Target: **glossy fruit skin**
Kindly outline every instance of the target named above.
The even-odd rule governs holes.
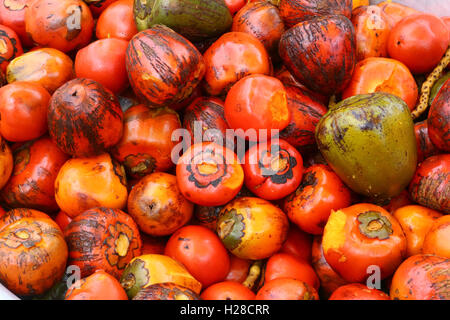
[[[429,135],[428,123],[428,119],[414,124],[414,128],[416,137],[417,147],[418,159],[418,163],[422,162],[422,161],[431,156],[439,154],[440,152],[432,142]]]
[[[246,1],[244,0],[224,0],[225,3],[229,10],[232,15],[238,12],[246,3]]]
[[[380,269],[380,278],[384,279],[393,274],[406,255],[406,238],[398,221],[383,208],[372,204],[361,203],[336,211],[332,212],[324,230],[323,243],[324,256],[330,265],[344,280],[351,282],[364,282],[370,274],[368,267],[376,264]]]
[[[306,283],[302,281],[290,278],[279,278],[268,282],[259,290],[254,300],[320,300],[316,290],[312,287]]]
[[[422,252],[425,254],[433,254],[442,257],[450,259],[450,215],[445,215],[435,220],[430,230],[426,235],[423,243],[423,247]]]
[[[386,16],[382,11],[380,7],[373,5],[369,6],[362,6],[352,11],[352,16],[351,20],[355,28],[356,40],[356,55],[357,61],[360,61],[370,57],[388,57],[387,44],[390,30],[390,26]]]
[[[108,273],[103,270],[96,270],[93,274],[74,283],[68,290],[65,296],[65,300],[128,300],[128,297],[124,290],[121,286],[119,281]]]
[[[104,11],[112,4],[115,2],[117,2],[117,0],[84,0],[89,6],[89,8],[94,16],[98,16]]]
[[[309,263],[303,260],[300,260],[288,254],[282,253],[278,253],[273,255],[269,258],[267,262],[266,267],[264,274],[264,279],[266,283],[272,280],[282,278],[290,278],[302,281],[313,287],[314,287],[317,291],[320,285],[319,279],[316,274],[314,270]]]
[[[111,159],[110,155],[105,153],[95,157],[89,158],[76,158],[66,161],[58,173],[55,183],[55,198],[58,205],[64,212],[72,218],[91,208],[100,207],[107,207],[113,209],[121,209],[126,205],[127,197],[127,191],[125,173],[123,168],[118,163]]]
[[[11,177],[7,183],[1,191],[1,201],[11,208],[27,208],[34,209],[50,213],[58,210],[58,206],[55,199],[55,181],[59,171],[63,164],[69,159],[68,155],[64,153],[53,143],[49,137],[42,137],[40,139],[28,142],[17,148],[13,151],[14,157],[14,169]]]
[[[249,289],[240,283],[233,281],[224,281],[212,285],[204,290],[201,295],[202,300],[255,300],[255,294]]]
[[[98,207],[86,211],[75,217],[69,224],[64,233],[65,239],[69,248],[69,263],[78,266],[81,272],[81,276],[84,277],[91,275],[94,271],[101,269],[118,279],[120,278],[126,266],[133,258],[141,255],[142,242],[140,236],[138,227],[131,217],[118,209],[111,209],[103,207]]]
[[[400,224],[405,234],[407,243],[407,257],[422,253],[423,246],[425,237],[432,227],[436,220],[443,216],[440,212],[418,205],[407,205],[396,210],[393,214],[394,216]]]
[[[320,281],[320,294],[321,298],[328,299],[335,290],[340,287],[347,284],[348,282],[338,275],[330,266],[326,260],[324,256],[322,244],[322,236],[315,236],[313,241],[312,248],[312,266],[318,277]]]
[[[139,226],[140,230],[151,236],[163,236],[171,234],[184,225],[191,219],[193,211],[193,204],[183,197],[181,193],[175,176],[167,173],[156,172],[146,176],[137,183],[131,191],[128,200],[128,212],[133,218]]]
[[[11,61],[7,68],[6,73],[8,83],[11,83],[15,81],[24,81],[37,83],[41,85],[51,94],[58,88],[74,77],[73,66],[73,62],[67,55],[60,51],[52,48],[40,48],[35,50],[27,52]]]
[[[183,123],[183,127],[189,131],[191,136],[191,143],[198,143],[202,141],[213,141],[218,144],[222,145],[226,142],[227,134],[226,130],[230,128],[229,127],[225,119],[224,110],[224,102],[214,97],[198,97],[184,110]],[[196,139],[202,140],[197,142]]]
[[[381,8],[384,14],[388,20],[391,29],[401,20],[406,17],[414,14],[419,13],[419,11],[396,2],[388,1],[384,1],[377,4],[377,6]]]
[[[262,74],[269,75],[271,70],[271,64],[269,56],[262,43],[257,38],[250,34],[242,32],[228,32],[215,41],[204,53],[204,57],[206,69],[205,74],[205,90],[211,95],[221,96],[226,94],[235,83],[246,76],[253,74]]]
[[[352,1],[348,0],[327,1],[321,0],[281,0],[279,4],[280,13],[288,28],[292,27],[300,22],[312,19],[318,16],[337,14],[345,16],[350,19],[352,11]]]
[[[26,31],[31,37],[34,43],[40,46],[48,46],[66,52],[83,47],[89,43],[93,32],[94,22],[92,15],[87,5],[82,0],[35,0],[28,5],[25,11],[25,17]]]
[[[217,226],[217,233],[228,250],[239,258],[246,259],[256,260],[268,258],[276,252],[280,250],[287,236],[288,228],[288,221],[286,215],[278,208],[266,200],[252,197],[241,197],[232,201],[223,208],[220,214]]]
[[[65,270],[68,254],[68,250],[61,231],[56,223],[48,216],[44,213],[30,209],[15,209],[8,212],[0,218],[0,254],[4,263],[0,264],[0,279],[5,286],[17,295],[25,296],[38,295],[44,293],[62,278]],[[36,264],[37,261],[41,262]]]
[[[225,117],[230,127],[236,130],[242,129],[247,139],[252,141],[265,139],[259,130],[263,130],[267,137],[274,135],[273,130],[282,130],[287,127],[290,121],[290,114],[287,105],[286,91],[283,84],[278,79],[265,75],[257,74],[244,77],[231,87],[225,101]]]
[[[395,95],[405,101],[411,111],[415,108],[418,97],[418,87],[412,74],[404,64],[394,59],[375,57],[371,57],[357,63],[351,80],[348,86],[342,93],[342,100],[352,96],[360,94],[365,94],[377,92],[383,92]]]
[[[77,78],[68,82],[59,88],[52,96],[50,102],[47,119],[48,121],[49,133],[53,141],[65,152],[76,157],[85,157],[96,156],[102,153],[119,142],[123,132],[123,114],[118,101],[114,94],[96,81],[84,78]]]
[[[429,111],[427,123],[429,136],[433,144],[439,149],[446,152],[450,152],[450,82],[450,78],[443,85],[436,96],[432,103]]]
[[[128,45],[128,41],[112,38],[95,41],[78,51],[75,60],[75,73],[78,78],[88,78],[96,81],[100,83],[115,94],[122,92],[128,85],[128,78],[125,63],[126,50]]]
[[[179,285],[172,283],[157,283],[159,284],[154,284],[142,289],[134,296],[133,300],[200,300],[200,296],[196,293],[191,290]]]
[[[0,25],[0,42],[3,47],[2,51],[0,54],[0,69],[5,72],[8,64],[15,58],[23,54],[23,49],[19,38],[14,30],[4,25]]]
[[[205,66],[203,58],[199,51],[187,40],[172,30],[162,25],[158,25],[137,34],[130,40],[126,55],[126,66],[131,86],[138,97],[149,102],[151,106],[167,106],[182,101],[190,95],[201,80],[205,72]]]
[[[340,287],[330,296],[329,300],[390,300],[390,296],[380,290],[368,288],[368,287],[362,284],[358,283],[351,283],[353,284],[348,284]]]
[[[287,69],[303,84],[313,91],[328,96],[341,91],[348,85],[356,63],[356,47],[354,27],[349,19],[340,15],[330,15],[318,17],[299,23],[284,33],[280,40],[279,49],[279,53]]]
[[[303,173],[303,160],[300,153],[292,146],[284,140],[279,139],[272,140],[268,143],[262,143],[256,144],[248,150],[245,156],[245,161],[243,166],[246,186],[249,190],[259,197],[266,200],[278,200],[283,198],[290,194],[300,185]]]
[[[0,190],[7,183],[12,173],[14,165],[13,155],[11,150],[9,146],[3,137],[0,134]]]
[[[27,4],[28,0],[2,0],[0,3],[0,24],[8,27],[15,31],[20,38],[22,44],[28,47],[32,46],[32,42],[29,36],[26,32],[25,23],[25,11]]]
[[[449,43],[449,31],[443,21],[439,18],[430,14],[420,14],[420,13],[405,17],[391,30],[388,41],[388,52],[391,57],[402,62],[409,68],[412,73],[417,74],[426,73],[432,71],[434,67],[438,64],[445,52]]]
[[[325,105],[307,91],[290,85],[285,84],[287,104],[291,117],[289,125],[280,132],[280,138],[284,139],[293,146],[297,148],[301,147],[312,146],[316,144],[315,139],[315,128],[321,117],[325,115],[328,109]]]
[[[279,252],[288,254],[295,257],[300,260],[303,260],[307,262],[311,262],[312,254],[312,236],[306,233],[294,225],[290,225],[286,240],[283,245]]]
[[[317,235],[322,234],[325,225],[332,210],[336,210],[347,207],[351,204],[351,195],[350,191],[333,171],[327,166],[319,164],[310,167],[305,170],[302,182],[298,189],[292,193],[284,200],[283,209],[289,219],[297,225],[302,230],[311,234]]]
[[[230,254],[230,266],[229,271],[227,275],[224,280],[227,281],[232,281],[240,283],[243,283],[246,279],[249,273],[249,270],[251,266],[251,261],[246,259],[242,259]]]
[[[432,156],[420,163],[412,180],[409,186],[409,190],[411,197],[415,202],[424,206],[441,212],[446,214],[450,214],[450,190],[448,189],[450,178],[450,154],[444,154],[440,155]]]
[[[60,228],[63,233],[64,231],[68,225],[72,220],[65,212],[61,211],[59,211],[57,215],[54,217],[54,221],[57,223]]]
[[[392,300],[448,300],[450,297],[450,292],[447,285],[450,274],[450,259],[431,255],[418,254],[414,256],[410,257],[401,264],[393,276],[392,283],[390,289],[390,296]]]
[[[230,259],[226,249],[216,234],[209,229],[201,226],[195,226],[191,225],[180,228],[172,235],[167,243],[164,254],[182,263],[186,268],[197,280],[201,282],[203,287],[206,288],[213,284],[224,280],[228,273],[230,266]]]
[[[249,2],[242,8],[239,11],[233,18],[232,31],[235,32],[244,32],[255,36],[264,46],[269,53],[277,53],[279,40],[285,29],[284,23],[280,15],[278,8],[269,2],[262,2]]]
[[[369,197],[378,202],[382,202],[398,195],[409,183],[414,174],[417,162],[417,149],[413,122],[408,107],[404,101],[393,95],[385,93],[375,93],[351,97],[340,102],[322,118],[316,128],[316,137],[319,149],[330,166],[349,188],[358,193]],[[384,159],[383,164],[370,161],[375,158]]]
[[[168,108],[153,108],[151,109],[144,105],[135,105],[125,111],[124,116],[124,124],[123,135],[121,139],[112,149],[112,154],[116,160],[122,163],[130,176],[138,178],[143,177],[155,171],[166,171],[172,168],[174,165],[171,158],[171,151],[176,146],[177,142],[171,139],[173,132],[181,127],[180,119],[176,112]]]
[[[185,37],[191,41],[206,39],[216,37],[224,33],[231,27],[232,21],[231,13],[223,0],[154,0],[149,4],[147,1],[147,6],[151,6],[150,11],[142,26],[138,24],[138,29],[141,30],[153,27],[156,25],[165,25]]]
[[[232,200],[239,192],[244,182],[244,171],[235,153],[227,148],[212,142],[205,142],[192,145],[181,157],[178,161],[176,169],[177,182],[181,192],[188,200],[196,204],[206,206],[218,206],[223,205]]]
[[[128,264],[120,280],[122,286],[125,290],[129,298],[133,299],[140,290],[155,284],[168,283],[172,283],[186,288],[193,291],[194,293],[199,294],[202,287],[201,283],[192,276],[181,263],[165,255],[151,254],[146,255],[142,255],[135,258]]]
[[[47,90],[38,84],[27,82],[17,81],[0,88],[0,132],[3,137],[10,141],[26,141],[38,138],[44,134],[47,130],[47,113],[49,102],[51,97]]]
[[[447,72],[444,74],[435,82],[430,91],[430,96],[429,100],[428,105],[431,106],[436,96],[439,92],[442,87],[445,83],[450,77],[450,72]]]
[[[97,22],[96,29],[96,35],[98,39],[115,38],[122,39],[128,41],[138,32],[133,15],[133,4],[134,0],[120,0],[114,2],[105,9],[100,16]]]

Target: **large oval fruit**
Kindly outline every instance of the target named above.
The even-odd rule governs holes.
[[[381,203],[397,195],[406,188],[413,176],[417,163],[417,149],[413,121],[408,107],[404,101],[394,95],[383,93],[374,93],[365,95],[357,95],[340,102],[323,117],[316,128],[316,137],[319,149],[329,164],[342,180],[354,191]]]
[[[303,84],[313,91],[327,95],[331,95],[344,89],[350,80],[356,63],[355,34],[354,27],[349,19],[340,15],[330,15],[315,18],[302,22],[285,32],[281,38],[279,46],[279,53],[287,69]]]
[[[217,36],[225,32],[231,27],[232,21],[231,13],[223,0],[159,0],[143,1],[135,1],[135,13],[137,16],[137,25],[139,30],[143,30],[152,27],[157,24],[163,24],[184,36],[190,40],[198,40],[210,38]]]
[[[138,97],[149,102],[153,106],[168,106],[180,102],[189,96],[201,80],[205,72],[205,65],[201,53],[187,40],[169,28],[162,25],[158,25],[139,33],[132,38],[127,49],[126,58],[126,65],[131,86]]]

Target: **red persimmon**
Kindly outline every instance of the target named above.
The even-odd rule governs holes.
[[[134,0],[120,0],[114,2],[105,9],[100,16],[97,22],[96,29],[96,35],[98,39],[115,38],[126,40],[130,40],[138,31],[133,16],[133,6]]]
[[[358,283],[354,283],[352,284],[348,284],[340,287],[330,296],[329,300],[390,300],[390,296],[383,292],[383,291],[368,287],[362,284]]]
[[[212,285],[204,290],[200,297],[204,300],[255,300],[255,294],[251,290],[240,283],[233,281],[224,281]]]
[[[8,64],[15,58],[23,54],[23,49],[19,38],[14,30],[4,25],[0,25],[0,69],[5,72]]]

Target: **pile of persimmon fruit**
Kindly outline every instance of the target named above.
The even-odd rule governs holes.
[[[191,8],[176,7],[180,1],[104,0],[0,0],[0,283],[21,299],[112,300],[415,300],[450,300],[450,79],[448,68],[450,31],[450,17],[438,17],[388,0],[374,6],[363,0],[209,0],[210,12],[192,12]],[[344,150],[340,154],[367,152],[354,149],[349,127],[342,131],[341,122],[367,121],[360,136],[370,133],[378,137],[369,149],[378,147],[384,120],[372,113],[352,111],[354,116],[336,117],[350,102],[362,106],[387,97],[409,116],[388,130],[410,123],[413,128],[402,136],[387,137],[396,143],[412,136],[411,151],[403,154],[412,170],[398,181],[367,185],[367,180],[356,178],[367,166],[375,180],[404,171],[393,162],[388,169],[378,169],[385,156],[376,157],[368,151],[364,163],[340,163],[329,154],[334,147]],[[205,14],[205,19],[176,19],[178,13]],[[344,178],[343,171],[353,173],[354,182]],[[374,193],[371,187],[387,189],[386,193]],[[182,1],[203,6],[205,0]],[[258,132],[256,136],[241,135],[247,130]],[[326,128],[324,117],[335,117]],[[169,7],[174,11],[157,14]]]

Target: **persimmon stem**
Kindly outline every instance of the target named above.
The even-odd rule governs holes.
[[[242,284],[247,287],[247,288],[252,289],[256,281],[257,281],[261,274],[262,260],[256,260],[251,266],[249,270],[249,273],[247,277],[243,283]]]
[[[427,78],[423,84],[421,90],[421,94],[420,98],[419,103],[414,111],[412,111],[412,115],[413,119],[416,119],[422,115],[426,110],[428,106],[431,90],[436,81],[442,76],[444,70],[450,63],[450,46],[449,46],[444,56],[438,65]]]

